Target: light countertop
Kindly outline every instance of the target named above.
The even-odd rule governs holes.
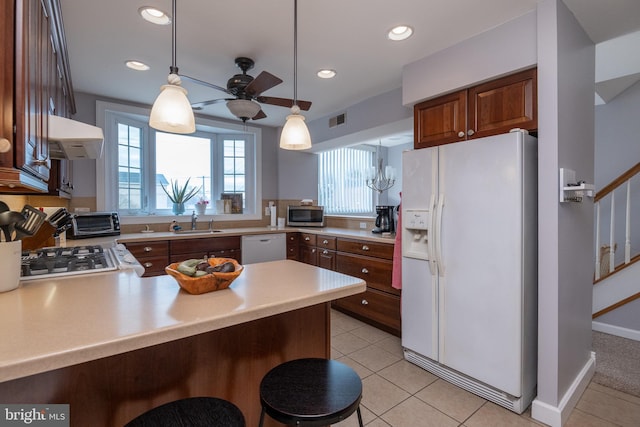
[[[228,289],[199,295],[192,295],[182,291],[176,281],[170,276],[142,278],[130,270],[81,275],[22,282],[18,289],[0,294],[0,322],[2,329],[0,344],[0,382],[18,378],[174,340],[337,299],[365,291],[365,282],[357,278],[294,261],[286,260],[246,265],[243,272]],[[145,236],[156,233],[140,233]]]

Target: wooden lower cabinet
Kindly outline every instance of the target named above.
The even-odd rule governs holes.
[[[338,237],[336,243],[335,267],[336,271],[363,279],[367,282],[367,289],[365,293],[337,300],[332,303],[333,307],[374,326],[398,336],[401,334],[400,301],[401,291],[391,287],[392,277],[394,244],[373,242],[363,240],[342,238]]]
[[[294,260],[300,260],[299,251],[300,233],[296,232],[290,232],[286,234],[287,243],[286,241],[287,259]]]
[[[240,236],[230,236],[226,237],[201,238],[193,239],[179,239],[170,241],[170,262],[180,262],[188,259],[217,257],[232,258],[241,263],[241,241]]]
[[[395,335],[400,336],[401,324],[399,297],[373,289],[368,289],[365,293],[351,296],[337,300],[333,302],[333,307],[363,321],[374,325]]]
[[[151,241],[147,242],[124,243],[127,249],[138,261],[145,269],[143,277],[148,277],[161,275],[165,274],[164,268],[169,264],[169,241]]]

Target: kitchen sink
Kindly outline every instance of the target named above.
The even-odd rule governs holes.
[[[212,234],[222,232],[222,230],[218,230],[214,229],[215,230],[180,230],[174,231],[174,234]]]

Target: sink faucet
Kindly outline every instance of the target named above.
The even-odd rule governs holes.
[[[196,226],[197,218],[198,218],[195,212],[195,211],[192,212],[191,221],[191,230],[196,230]]]
[[[209,231],[213,231],[213,219],[210,219],[208,222],[208,229]]]

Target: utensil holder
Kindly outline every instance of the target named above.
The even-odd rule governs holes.
[[[3,278],[0,282],[0,292],[6,292],[18,288],[20,280],[21,266],[22,242],[18,239],[17,241],[7,242],[0,242],[0,269],[3,273]]]

